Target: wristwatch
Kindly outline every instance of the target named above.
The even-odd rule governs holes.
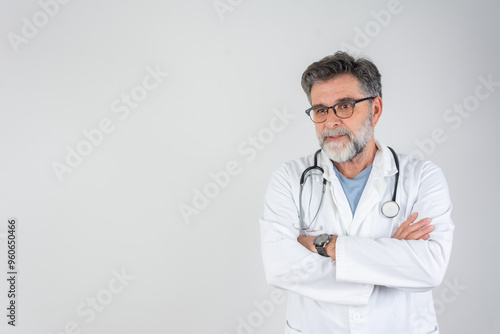
[[[329,243],[331,236],[332,235],[326,234],[320,234],[315,238],[313,243],[317,250],[320,255],[327,257],[329,257],[326,253],[325,248],[328,243]]]

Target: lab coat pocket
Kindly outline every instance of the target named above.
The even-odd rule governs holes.
[[[285,334],[292,334],[303,333],[302,331],[296,328],[293,328],[290,324],[288,320],[287,319],[286,324]]]

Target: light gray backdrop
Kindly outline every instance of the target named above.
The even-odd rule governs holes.
[[[383,75],[384,111],[375,136],[398,151],[411,153],[436,162],[447,176],[454,205],[455,241],[451,262],[444,282],[434,293],[442,333],[495,333],[500,324],[495,300],[499,297],[498,250],[498,191],[500,75],[500,2],[496,0],[467,1],[393,0],[361,1],[266,1],[260,0],[134,1],[28,0],[0,2],[0,155],[0,277],[7,274],[7,219],[18,218],[18,244],[17,327],[7,326],[7,280],[0,279],[1,333],[281,333],[284,325],[285,299],[276,289],[266,285],[261,262],[258,221],[262,208],[262,197],[272,171],[282,162],[313,152],[318,147],[313,125],[302,112],[309,106],[300,86],[300,76],[308,64],[341,49],[372,58]]]

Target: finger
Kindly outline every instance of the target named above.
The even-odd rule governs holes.
[[[415,212],[411,214],[406,221],[401,224],[402,225],[408,226],[409,225],[413,224],[416,219],[417,219],[418,215],[418,214],[419,213]]]
[[[417,231],[410,234],[406,239],[407,240],[425,240],[429,239],[430,235],[429,234],[433,231],[434,227],[435,226],[429,225]],[[426,236],[427,236],[427,238],[423,238]]]
[[[407,226],[411,223],[412,219],[416,219],[416,213],[414,213],[405,221],[399,226],[397,230],[393,236],[393,238],[401,239],[405,239],[404,238],[402,235]]]
[[[425,234],[425,235],[418,239],[416,240],[428,240],[430,238],[430,234]]]
[[[405,231],[416,219],[418,217],[418,213],[416,212],[414,213],[412,213],[409,218],[400,225],[396,232],[393,236],[393,238],[402,239],[404,239],[407,235],[408,237],[409,232]]]
[[[430,219],[428,218],[426,218],[418,222],[408,226],[403,230],[400,236],[400,239],[408,239],[409,236],[413,233],[421,229],[426,226],[430,223]]]
[[[409,226],[405,229],[410,233],[407,234],[410,234],[421,229],[430,224],[431,221],[430,218],[426,218],[421,220],[420,221]]]

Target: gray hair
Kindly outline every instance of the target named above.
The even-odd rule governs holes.
[[[310,65],[303,74],[301,84],[303,89],[306,94],[309,101],[311,104],[311,89],[314,84],[326,81],[344,75],[351,75],[359,80],[362,90],[366,97],[375,96],[382,97],[382,92],[381,75],[373,62],[365,58],[360,58],[356,59],[346,52],[338,51],[334,55],[330,55]]]

